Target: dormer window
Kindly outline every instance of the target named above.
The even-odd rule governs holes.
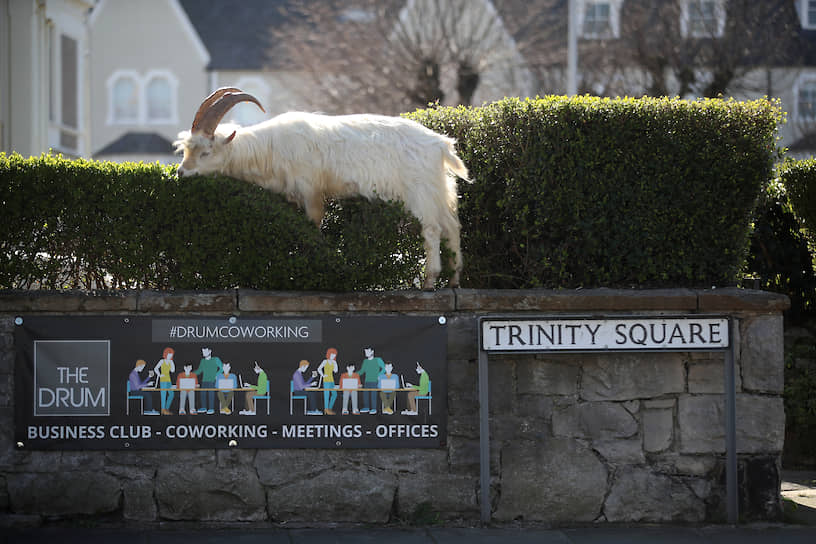
[[[681,7],[681,30],[684,37],[701,38],[715,38],[722,37],[725,27],[725,11],[724,0],[683,0]]]
[[[131,70],[119,70],[108,79],[108,124],[116,125],[163,124],[174,125],[178,124],[177,109],[177,79],[169,72],[165,70],[151,71],[143,75]]]
[[[622,0],[579,0],[578,8],[581,36],[586,39],[600,39],[617,38],[620,34],[620,9]]]

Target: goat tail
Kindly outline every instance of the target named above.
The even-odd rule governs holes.
[[[447,144],[443,152],[443,159],[446,170],[452,173],[467,182],[472,184],[472,181],[469,177],[469,173],[466,166],[456,153],[453,140],[449,140],[445,143]]]

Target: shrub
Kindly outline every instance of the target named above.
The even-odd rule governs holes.
[[[753,278],[754,285],[749,286],[785,294],[791,299],[791,306],[786,316],[796,322],[816,311],[816,271],[814,267],[814,255],[809,246],[807,238],[803,232],[800,221],[794,213],[783,180],[789,169],[784,165],[777,170],[778,175],[768,187],[760,199],[755,214],[755,225],[751,235],[749,256],[746,266],[747,277]]]
[[[480,287],[707,286],[735,284],[745,257],[752,207],[771,173],[779,106],[766,100],[743,102],[717,100],[619,99],[549,97],[535,100],[508,99],[480,108],[436,108],[414,112],[410,117],[457,138],[462,156],[477,183],[460,185],[466,284]]]
[[[816,346],[811,345],[797,349],[787,357],[785,372],[785,380],[784,397],[786,420],[785,458],[786,466],[803,465],[816,466],[816,394],[816,369],[812,366],[796,364],[796,358],[803,358],[812,360],[816,359]]]
[[[796,161],[788,160],[780,166],[779,175],[789,194],[793,210],[800,219],[812,242],[816,244],[816,159]]]
[[[336,202],[328,213],[321,233],[298,208],[277,195],[242,181],[218,177],[195,177],[179,181],[171,168],[154,165],[72,161],[53,156],[25,159],[18,155],[0,156],[0,198],[5,216],[0,231],[0,287],[89,288],[223,289],[227,288],[348,290],[407,287],[420,273],[422,247],[418,231],[399,205],[353,201]]]

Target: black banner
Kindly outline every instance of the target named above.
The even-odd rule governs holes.
[[[15,436],[19,448],[60,449],[288,448],[440,447],[446,444],[447,338],[444,318],[395,316],[214,318],[193,316],[151,318],[140,316],[24,316],[16,319]]]

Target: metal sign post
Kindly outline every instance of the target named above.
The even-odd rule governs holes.
[[[480,435],[480,492],[481,522],[488,523],[491,518],[490,479],[489,404],[488,353],[520,354],[556,352],[563,353],[622,352],[724,352],[725,366],[725,415],[727,514],[728,522],[736,525],[738,518],[737,460],[736,447],[736,395],[734,353],[734,324],[731,318],[719,316],[630,316],[578,317],[568,316],[480,317],[479,322],[479,345],[478,360]]]

